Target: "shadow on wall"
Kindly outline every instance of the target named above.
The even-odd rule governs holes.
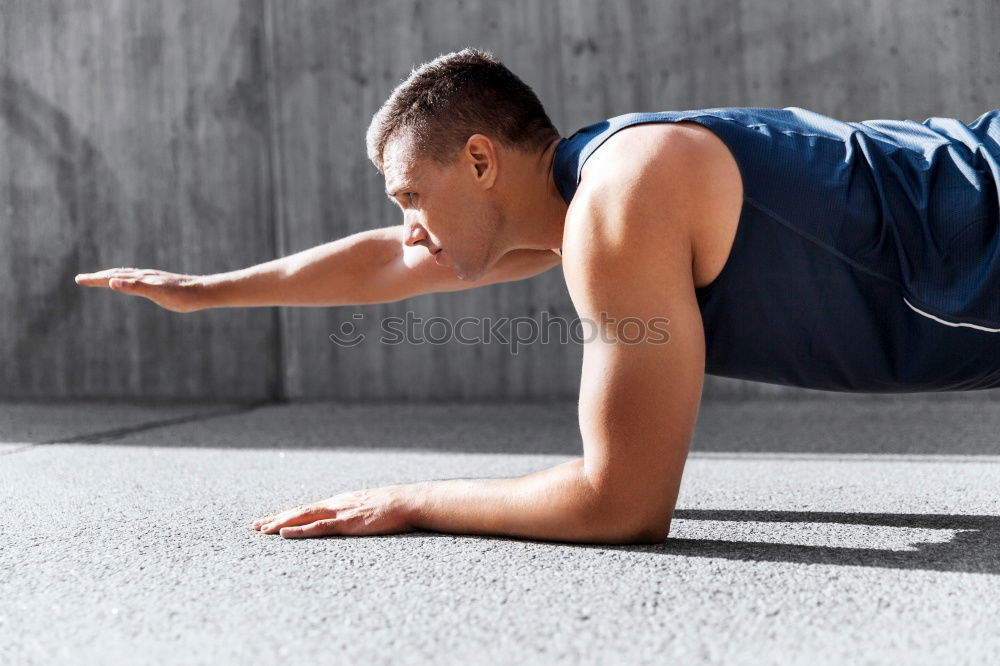
[[[36,247],[27,248],[33,252],[48,256],[61,253],[53,263],[59,269],[53,272],[41,272],[33,269],[33,262],[39,257],[26,255],[23,248],[11,258],[15,276],[31,276],[34,284],[17,292],[18,333],[12,359],[32,358],[55,345],[64,344],[67,331],[78,330],[81,324],[79,289],[73,279],[84,264],[92,264],[99,255],[97,225],[109,219],[119,220],[120,184],[97,146],[76,127],[69,116],[32,87],[28,82],[7,71],[0,74],[0,116],[13,134],[21,138],[54,175],[55,191],[65,219],[59,225],[47,224],[38,226],[34,234],[48,234]],[[12,193],[16,199],[30,200],[30,193]],[[73,242],[67,246],[64,226],[70,229]],[[17,189],[12,179],[9,187]]]

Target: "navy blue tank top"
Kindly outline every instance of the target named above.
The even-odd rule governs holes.
[[[585,160],[609,137],[623,128],[642,123],[690,121],[711,129],[730,149],[743,179],[744,199],[733,246],[721,272],[711,283],[695,290],[704,325],[707,374],[800,387],[849,392],[913,392],[1000,388],[1000,170],[1000,110],[989,111],[968,125],[955,119],[842,121],[798,107],[783,108],[719,108],[627,114],[587,126],[559,143],[552,168],[556,185],[567,203],[573,198]]]

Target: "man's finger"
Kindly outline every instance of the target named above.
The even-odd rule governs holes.
[[[267,518],[262,521],[262,529],[265,527],[278,527],[291,524],[306,524],[316,519],[314,518],[310,519],[305,517],[302,509],[296,508],[280,512]],[[295,519],[299,519],[299,523],[292,523]]]
[[[279,514],[267,520],[261,525],[260,530],[263,533],[272,533],[284,527],[300,526],[309,524],[321,518],[326,518],[335,515],[334,512],[324,510],[318,507],[300,507]]]
[[[123,278],[125,279],[137,277],[137,273],[132,269],[108,269],[108,270],[92,273],[82,273],[75,276],[75,282],[80,285],[85,286],[108,286],[109,278]]]
[[[256,529],[262,528],[271,523],[276,523],[283,524],[290,519],[306,512],[308,508],[304,505],[295,508],[274,514],[269,515],[254,521],[251,525]],[[304,522],[312,522],[310,519]]]
[[[127,292],[130,291],[147,291],[162,286],[162,284],[149,281],[140,277],[135,277],[131,278],[112,278],[109,282],[109,286],[113,289]]]
[[[255,529],[258,529],[272,521],[275,516],[271,515],[254,521],[251,526]]]
[[[284,527],[279,530],[279,534],[285,538],[304,538],[334,535],[338,533],[337,529],[340,522],[336,519],[326,519],[317,521],[307,525],[301,526]]]

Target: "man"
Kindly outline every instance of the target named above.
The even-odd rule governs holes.
[[[704,372],[775,383],[845,391],[967,390],[1000,386],[1000,241],[996,187],[1000,174],[1000,121],[996,110],[967,126],[955,120],[842,122],[802,109],[713,109],[618,116],[561,139],[534,93],[490,54],[468,49],[439,57],[412,72],[375,116],[367,134],[369,157],[385,176],[387,194],[403,212],[403,225],[362,232],[297,254],[231,273],[199,277],[121,268],[77,277],[78,283],[144,296],[173,311],[186,312],[211,307],[374,303],[531,277],[560,263],[578,317],[597,325],[600,334],[585,344],[578,410],[584,456],[520,478],[434,481],[349,492],[255,520],[254,529],[287,537],[382,534],[418,529],[600,543],[658,542],[667,535],[698,410]],[[650,322],[668,320],[669,337],[640,334]]]

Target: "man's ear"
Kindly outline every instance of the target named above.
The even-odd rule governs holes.
[[[494,142],[487,136],[480,134],[474,134],[467,140],[464,151],[464,156],[473,170],[476,181],[485,189],[492,187],[496,179],[498,165],[497,160],[497,151]]]

